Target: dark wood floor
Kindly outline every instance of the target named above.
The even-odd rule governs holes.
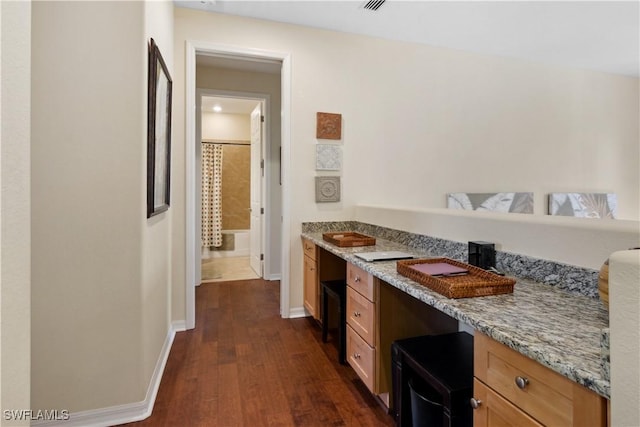
[[[152,415],[146,420],[126,425],[135,426],[393,426],[392,419],[373,397],[350,367],[338,364],[335,342],[322,343],[320,329],[310,318],[282,319],[279,314],[279,283],[259,280],[211,283],[200,285],[196,292],[196,329],[176,334],[163,376]]]

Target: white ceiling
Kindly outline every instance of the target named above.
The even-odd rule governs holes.
[[[414,42],[468,51],[601,71],[638,77],[640,73],[640,0],[613,1],[413,1],[389,0],[376,12],[363,9],[364,1],[282,1],[274,0],[252,1],[190,1],[174,0],[178,6],[308,26],[403,41]]]

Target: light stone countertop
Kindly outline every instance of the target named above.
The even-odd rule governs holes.
[[[397,273],[395,261],[366,262],[352,255],[359,252],[398,250],[412,253],[417,257],[442,256],[441,254],[426,252],[388,240],[376,238],[376,246],[341,248],[324,241],[321,232],[308,232],[301,235],[319,246],[372,274],[372,275],[481,332],[608,399],[610,398],[610,382],[602,373],[601,342],[602,330],[608,327],[608,313],[599,299],[568,292],[557,287],[518,278],[512,294],[458,299],[449,299]]]

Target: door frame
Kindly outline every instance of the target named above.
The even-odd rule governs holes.
[[[200,108],[202,97],[213,97],[252,100],[262,105],[262,114],[265,118],[263,125],[261,154],[261,159],[266,161],[266,153],[270,152],[271,144],[270,133],[271,95],[265,93],[232,91],[202,88],[196,88],[196,122],[195,135],[196,141],[201,138],[199,126],[201,119],[202,112]],[[266,163],[265,171],[260,188],[261,205],[264,209],[264,213],[261,217],[260,244],[260,250],[264,257],[261,277],[269,281],[273,275],[271,271],[269,262],[271,257],[266,248],[271,246],[272,238],[268,225],[271,219],[270,201],[271,189],[270,175],[266,173]],[[198,234],[201,229],[201,210],[198,210],[201,203],[198,193],[197,185],[201,176],[201,163],[195,162],[196,173],[195,178],[196,190],[196,231],[195,244],[197,249]],[[195,272],[194,282],[197,287],[200,283],[200,274],[198,273],[200,257],[196,257],[194,266]],[[198,160],[199,147],[195,144],[193,150]],[[251,168],[260,168],[260,165],[251,164]]]
[[[223,56],[229,56],[248,61],[273,60],[282,61],[281,82],[281,165],[282,191],[282,218],[280,300],[280,315],[284,318],[290,317],[290,222],[291,180],[290,175],[291,131],[291,54],[257,49],[243,48],[192,40],[187,40],[185,44],[185,60],[186,64],[185,87],[185,183],[186,187],[185,202],[185,318],[186,329],[193,329],[195,325],[195,240],[196,236],[195,217],[196,202],[195,167],[195,141],[196,55],[200,53]]]

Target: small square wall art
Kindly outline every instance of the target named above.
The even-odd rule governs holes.
[[[340,171],[341,167],[341,147],[336,145],[324,144],[317,144],[316,147],[316,170]]]
[[[610,193],[551,193],[548,200],[549,208],[549,214],[554,215],[580,217],[582,218],[615,219],[617,215],[617,198],[616,194]]]
[[[336,202],[340,202],[340,177],[325,176],[315,177],[315,194],[317,203]]]
[[[341,114],[318,112],[317,115],[316,138],[321,139],[336,140],[340,140],[341,138],[342,119]]]

